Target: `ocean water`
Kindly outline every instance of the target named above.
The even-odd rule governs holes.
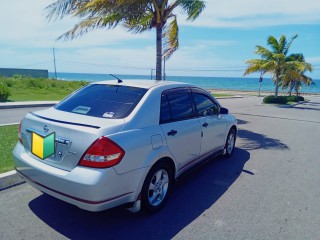
[[[209,77],[171,76],[167,76],[165,80],[184,82],[196,85],[203,88],[209,89],[230,90],[253,91],[259,91],[259,78],[243,78],[221,77]],[[78,80],[79,81],[81,80],[91,82],[101,81],[106,80],[110,80],[115,79],[111,76],[106,74],[79,73],[57,73],[58,79],[70,81]],[[301,90],[302,93],[316,93],[320,94],[320,80],[313,80],[314,84],[311,86],[303,86]],[[261,84],[261,91],[274,91],[274,85],[271,79],[264,78]],[[124,75],[118,74],[117,77],[124,80],[129,79],[143,79],[150,80],[152,76],[148,75]],[[54,77],[54,73],[49,72],[49,77]],[[286,92],[289,90],[282,90],[280,87],[279,91]]]

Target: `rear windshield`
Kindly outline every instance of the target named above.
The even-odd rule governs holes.
[[[125,86],[112,85],[98,84],[90,84],[71,95],[67,98],[54,107],[57,109],[63,111],[84,115],[102,118],[109,118],[116,119],[123,118],[129,115],[147,91],[147,89]]]

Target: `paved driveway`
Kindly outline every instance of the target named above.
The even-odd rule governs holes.
[[[36,107],[28,108],[30,107],[26,107],[24,108],[19,108],[5,109],[1,109],[0,107],[0,127],[1,125],[12,124],[17,123],[17,125],[28,112],[37,111],[48,108],[49,107]]]
[[[219,101],[239,118],[239,132],[237,146],[234,156],[229,159],[214,159],[181,179],[174,187],[172,195],[166,207],[160,212],[152,216],[142,213],[132,214],[122,209],[115,209],[99,213],[87,212],[43,194],[25,184],[0,192],[0,239],[144,239],[291,239],[319,239],[320,233],[320,157],[320,98],[311,98],[309,103],[297,105],[293,108],[282,108],[262,105],[259,98],[252,97],[241,99],[225,99]]]

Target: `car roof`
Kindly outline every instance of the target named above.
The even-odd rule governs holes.
[[[101,81],[92,83],[90,84],[102,84],[113,85],[126,86],[143,88],[148,89],[159,86],[184,87],[189,87],[193,86],[193,85],[181,82],[168,81],[164,80],[158,81],[160,80],[145,80],[129,79],[125,79],[120,83],[116,80]]]

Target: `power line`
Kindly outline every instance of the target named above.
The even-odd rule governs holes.
[[[198,69],[196,68],[166,68],[166,71],[171,72],[187,71],[190,72],[241,72],[245,71],[246,68],[242,66],[230,66],[232,67],[227,67],[207,68]],[[93,63],[78,61],[67,60],[58,58],[55,58],[59,61],[62,62],[66,62],[85,65],[92,66],[102,67],[117,68],[128,69],[145,70],[150,71],[148,70],[155,68],[153,67],[145,67],[117,65],[111,65],[105,64]],[[51,61],[43,61],[45,62],[40,62],[26,65],[17,67],[18,68],[22,68],[40,65],[48,63],[51,63]],[[320,64],[317,64],[313,65],[313,70],[316,71],[320,70]]]
[[[132,69],[145,70],[149,70],[153,68],[151,67],[141,67],[131,66],[113,65],[102,64],[83,62],[75,61],[60,59],[58,59],[59,61],[64,62],[68,62],[73,63],[86,65],[103,67],[120,68]],[[183,68],[167,68],[168,71],[185,71],[204,72],[210,72],[218,71],[216,72],[222,71],[220,72],[231,71],[244,71],[245,69],[246,68],[235,67],[231,67],[227,69],[226,68],[216,69],[201,69]]]
[[[90,63],[75,61],[71,61],[69,60],[57,59],[62,62],[67,62],[79,64],[95,66],[104,67],[119,68],[136,69],[145,70],[149,70],[152,68],[150,67],[132,67],[128,66],[114,65],[98,64],[94,63]]]
[[[16,67],[18,68],[22,68],[29,67],[33,66],[40,65],[51,62],[52,61],[44,61],[46,62],[41,62],[25,65]]]
[[[185,71],[202,72],[230,72],[245,71],[245,69],[170,69],[170,68],[166,70],[171,71]]]

